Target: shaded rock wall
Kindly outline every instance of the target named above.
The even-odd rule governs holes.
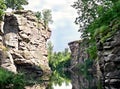
[[[51,33],[51,32],[47,26],[46,28],[42,22],[37,20],[34,13],[31,11],[16,11],[11,13],[6,13],[6,15],[4,17],[4,22],[1,22],[0,37],[0,49],[1,67],[2,67],[9,70],[10,71],[12,71],[16,73],[19,72],[23,72],[27,75],[31,77],[31,74],[34,78],[44,75],[48,76],[47,75],[51,73],[49,72],[51,71],[48,64],[47,56],[47,52],[46,43],[48,38],[49,40]]]
[[[81,71],[80,66],[85,64],[85,62],[89,57],[88,53],[84,50],[86,50],[86,46],[88,45],[81,45],[82,43],[81,39],[80,41],[74,41],[69,43],[69,45],[71,52],[71,67],[68,69],[71,71],[72,89],[86,89],[90,88],[92,89],[96,89],[96,79],[92,76],[95,76],[91,74],[94,72],[90,72],[93,70],[90,68],[85,70],[88,72],[89,72],[87,76],[86,75],[82,72],[81,73],[80,69]],[[91,77],[88,77],[92,79],[88,79],[87,77],[88,75],[89,76]]]
[[[95,76],[95,79],[92,80],[90,84],[90,85],[89,84],[89,82],[85,79],[83,75],[80,74],[78,75],[73,74],[73,80],[72,78],[73,85],[73,89],[82,89],[79,85],[84,86],[90,86],[93,84],[94,85],[99,81],[97,80],[101,80],[102,84],[102,89],[118,89],[120,88],[119,83],[120,85],[120,30],[119,30],[114,34],[113,35],[113,36],[106,39],[104,43],[101,42],[100,38],[97,37],[96,39],[97,43],[98,55],[98,60],[95,61],[92,69],[93,70],[87,70],[92,72],[92,75]],[[84,43],[81,41],[73,41],[75,42],[70,42],[69,44],[71,51],[71,65],[70,69],[75,70],[77,65],[84,64],[86,59],[90,58],[89,57],[89,56],[86,52],[85,50],[86,46],[84,45],[82,46],[80,45]],[[79,77],[80,75],[80,79]],[[83,81],[84,79],[84,83]],[[81,84],[82,82],[82,85]],[[76,88],[75,87],[76,85]]]
[[[70,48],[71,52],[71,70],[72,68],[75,69],[76,65],[79,64],[84,64],[84,61],[89,58],[89,56],[87,52],[84,50],[86,50],[86,46],[88,45],[83,45],[85,46],[81,45],[82,41],[83,40],[77,40],[79,41],[75,41],[71,42],[68,44]]]
[[[118,89],[120,88],[119,83],[120,85],[120,30],[118,30],[113,36],[107,39],[106,40],[104,43],[101,43],[99,39],[97,41],[98,53],[98,57],[101,73],[102,71],[102,78],[104,86],[105,89]]]

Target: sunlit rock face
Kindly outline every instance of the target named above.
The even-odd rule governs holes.
[[[15,73],[19,72],[23,72],[27,74],[25,75],[31,76],[31,74],[33,74],[33,78],[35,78],[39,77],[43,75],[49,75],[51,71],[49,65],[48,66],[47,53],[46,43],[49,38],[50,38],[51,32],[48,27],[44,26],[45,25],[41,22],[43,21],[38,21],[35,15],[32,11],[17,11],[10,13],[6,13],[4,17],[4,22],[1,22],[0,37],[0,49],[1,67],[2,67],[11,71]],[[47,77],[46,78],[47,80]]]
[[[99,39],[97,40],[98,54],[99,63],[101,72],[102,72],[102,76],[104,87],[104,89],[119,89],[120,87],[119,83],[120,85],[120,30],[118,30],[113,36],[107,39],[106,40],[104,43],[101,43]]]

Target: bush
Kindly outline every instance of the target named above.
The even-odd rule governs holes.
[[[24,89],[25,83],[25,82],[24,78],[22,74],[15,74],[2,68],[0,68],[0,88],[3,89],[9,88],[10,89]]]

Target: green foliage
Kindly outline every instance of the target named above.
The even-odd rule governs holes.
[[[56,53],[57,52],[53,53],[50,53],[53,55],[49,55],[48,53],[49,64],[51,68],[53,71],[56,70],[61,70],[59,71],[63,70],[63,69],[68,67],[69,65],[70,67],[70,54],[66,48],[67,51],[60,52]]]
[[[90,55],[90,59],[96,59],[97,53],[96,42],[96,38],[99,38],[102,43],[104,43],[109,37],[113,36],[116,31],[120,29],[120,0],[102,0],[99,2],[99,0],[81,0],[77,0],[79,1],[75,2],[73,6],[78,12],[79,17],[76,18],[76,24],[77,22],[80,26],[80,31],[82,32],[82,39],[86,39],[87,44],[88,46],[87,51]],[[94,6],[90,8],[89,5]],[[90,2],[91,1],[91,3],[92,4],[87,4],[90,3]],[[97,4],[95,3],[99,3],[100,4]],[[91,21],[89,20],[90,18],[91,20]],[[83,27],[81,27],[82,24]],[[84,8],[81,8],[82,7]],[[94,14],[91,14],[92,13]]]
[[[84,32],[84,30],[86,30],[91,23],[97,18],[104,14],[112,5],[111,1],[109,0],[77,0],[72,6],[76,9],[79,16],[76,18],[75,23],[79,25],[80,26],[79,31]]]
[[[28,3],[28,1],[26,0],[5,0],[5,5],[6,3],[7,8],[11,8],[13,10],[20,10],[24,9],[23,6],[23,5],[27,5]]]
[[[38,21],[41,20],[43,20],[45,26],[48,26],[49,23],[53,23],[51,11],[50,9],[43,9],[42,12],[37,11],[35,14],[36,18],[37,16]]]
[[[39,21],[40,20],[41,20],[42,17],[41,12],[37,11],[35,14],[35,15]]]
[[[92,45],[94,46],[90,46],[87,50],[88,54],[89,52],[90,58],[91,59],[93,60],[97,58],[97,49],[96,45]]]
[[[51,10],[49,9],[44,9],[42,12],[43,16],[43,20],[46,27],[48,24],[53,22],[52,17]]]
[[[86,59],[84,63],[82,65],[82,63],[77,65],[77,67],[79,70],[80,74],[84,75],[84,76],[87,80],[91,80],[92,79],[92,75],[90,75],[89,70],[91,67],[92,69],[93,61],[94,60]]]
[[[50,83],[48,88],[46,89],[53,89],[52,85],[54,84],[57,85],[61,86],[64,81],[67,85],[70,81],[70,74],[69,73],[64,71],[64,69],[69,67],[70,65],[70,53],[67,48],[62,52],[53,52],[53,46],[51,42],[48,42],[48,56],[49,64],[53,72],[52,71],[52,75],[50,79]]]
[[[19,74],[15,74],[4,69],[0,68],[0,88],[2,89],[6,89],[8,87],[10,89],[24,89],[25,82],[23,81],[25,81],[23,75]]]
[[[4,0],[0,0],[0,22],[2,19],[3,14],[4,16],[4,12],[6,8],[6,6],[4,2]]]

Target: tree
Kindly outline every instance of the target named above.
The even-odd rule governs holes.
[[[79,16],[76,18],[75,23],[79,25],[80,27],[79,26],[79,31],[84,32],[84,31],[90,24],[91,23],[97,18],[104,14],[107,10],[109,8],[113,5],[112,4],[110,0],[78,0],[71,6],[76,9]]]
[[[53,46],[51,41],[50,40],[47,44],[48,56],[49,61],[52,60],[53,52]]]
[[[28,1],[26,0],[5,0],[5,5],[6,3],[7,8],[11,8],[13,10],[19,10],[24,9],[22,5],[27,5],[28,3]]]
[[[46,27],[48,24],[53,22],[52,17],[51,10],[49,9],[44,9],[42,12],[43,16],[43,20]]]
[[[42,17],[41,12],[37,11],[35,14],[35,15],[39,21],[40,20],[41,20]]]
[[[6,8],[6,6],[4,2],[4,0],[0,0],[0,20],[2,20],[2,16],[4,15],[4,12]]]

